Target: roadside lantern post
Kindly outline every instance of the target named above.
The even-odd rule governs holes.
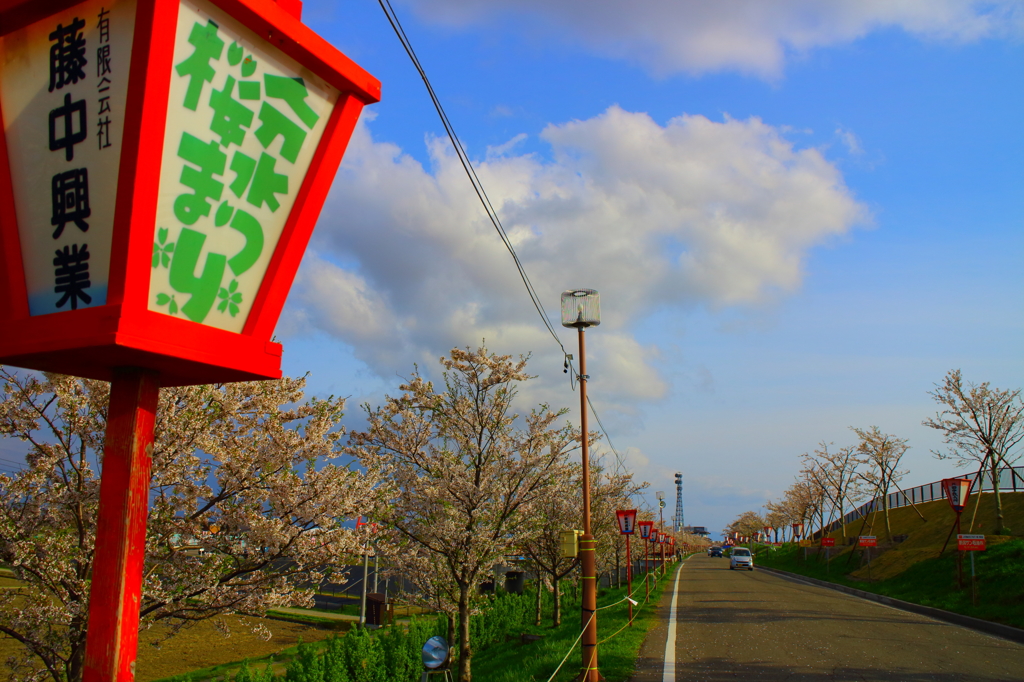
[[[627,594],[631,598],[632,594],[632,568],[630,546],[630,539],[635,531],[637,510],[617,510],[616,513],[620,534],[625,535],[626,541],[627,586]],[[629,624],[632,625],[633,617],[633,602],[630,598],[629,603]]]
[[[597,611],[596,541],[591,530],[591,515],[587,383],[589,379],[586,369],[585,344],[585,328],[600,325],[600,300],[598,292],[592,289],[565,290],[561,295],[561,322],[564,327],[576,328],[578,332],[581,435],[584,534],[580,540],[582,593],[581,616],[583,630],[581,648],[583,669],[579,678],[581,682],[597,682],[600,678],[598,667]]]
[[[636,524],[639,527],[641,540],[644,547],[644,567],[645,593],[645,598],[649,600],[649,572],[648,545],[653,526],[653,521],[640,521]]]
[[[300,22],[301,0],[0,0],[0,297],[0,363],[111,382],[102,468],[83,675],[84,682],[126,682],[134,678],[145,551],[153,435],[160,387],[280,378],[282,347],[271,338],[316,221],[363,106],[379,100],[380,83]]]
[[[960,534],[961,524],[961,514],[967,505],[973,483],[972,479],[964,477],[942,479],[941,484],[944,494],[955,514],[955,522],[940,552],[939,557],[943,554],[954,532]],[[963,551],[958,550],[957,573],[958,588],[963,589]]]

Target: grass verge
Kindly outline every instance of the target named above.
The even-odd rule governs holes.
[[[896,576],[874,581],[855,579],[846,574],[849,552],[833,558],[829,568],[823,556],[803,558],[803,552],[799,547],[788,546],[772,551],[759,551],[757,560],[759,564],[910,602],[1024,629],[1024,583],[1020,580],[1024,572],[1024,539],[1015,538],[995,543],[990,539],[988,550],[975,553],[977,603],[973,605],[970,584],[970,556],[963,559],[964,590],[958,588],[956,578],[957,551],[947,550],[943,557],[937,557],[938,549],[931,551],[931,557],[918,561]],[[865,573],[861,568],[856,575]]]
[[[486,680],[490,682],[546,682],[569,651],[574,649],[555,678],[555,682],[566,682],[573,679],[579,672],[581,655],[579,645],[574,643],[580,632],[578,611],[565,609],[562,624],[556,628],[546,625],[524,627],[524,633],[543,636],[542,640],[525,643],[515,641],[493,646],[474,654],[472,669],[474,679]],[[634,594],[640,596],[641,606],[634,607],[633,627],[625,627],[628,621],[628,603],[622,601],[626,593],[625,588],[603,590],[598,599],[598,607],[621,603],[598,611],[599,666],[603,676],[610,682],[620,682],[628,679],[633,675],[640,648],[648,632],[657,622],[655,607],[672,573],[671,567],[669,575],[655,583],[652,579],[650,599],[645,605],[642,580],[634,580]]]

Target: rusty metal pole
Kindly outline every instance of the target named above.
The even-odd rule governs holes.
[[[627,571],[627,594],[630,599],[632,599],[632,569],[630,547],[630,535],[626,534],[626,549]],[[632,626],[633,616],[633,606],[632,601],[629,601],[629,625]]]
[[[116,368],[111,385],[101,478],[97,530],[89,605],[88,630],[82,682],[132,682],[135,678],[139,617],[146,544],[146,529],[155,420],[159,394],[159,376],[153,371],[131,368]]]
[[[587,395],[586,391],[587,381],[585,353],[585,330],[583,326],[578,326],[578,333],[580,372],[582,467],[583,479],[583,511],[584,533],[580,542],[582,585],[581,621],[584,628],[581,645],[583,667],[579,679],[583,682],[597,682],[601,679],[598,670],[597,624],[596,541],[591,531],[591,510]]]
[[[644,547],[644,570],[645,592],[645,602],[649,600],[649,587],[650,589],[649,576],[648,541],[643,539]]]

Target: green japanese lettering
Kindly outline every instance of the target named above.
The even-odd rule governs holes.
[[[195,48],[192,54],[175,67],[179,76],[189,76],[189,82],[183,104],[187,108],[195,112],[205,82],[211,82],[216,72],[209,62],[213,60],[219,60],[225,43],[217,35],[218,26],[211,20],[205,26],[196,22],[191,30],[188,41]]]
[[[235,151],[231,162],[230,169],[236,173],[236,177],[229,187],[236,197],[241,198],[251,180],[257,164],[256,160],[239,151]]]
[[[169,284],[177,292],[191,295],[189,301],[181,306],[181,312],[193,321],[201,323],[210,311],[215,301],[224,272],[227,258],[221,254],[209,253],[203,266],[201,275],[196,278],[195,273],[206,238],[203,234],[188,228],[183,228],[177,240],[174,254],[169,271]]]
[[[246,238],[246,245],[234,256],[228,261],[228,265],[237,277],[252,267],[261,255],[264,244],[264,235],[260,223],[252,216],[243,210],[237,209],[229,226],[236,230]]]
[[[296,160],[306,136],[306,132],[298,125],[270,104],[263,102],[258,116],[262,124],[256,131],[255,135],[264,148],[268,148],[277,136],[283,136],[281,151],[282,157],[294,163]]]
[[[310,129],[315,125],[319,117],[305,101],[308,92],[301,78],[290,78],[268,74],[264,74],[264,79],[267,96],[284,100],[303,123]]]
[[[275,172],[276,158],[262,152],[246,199],[248,203],[259,208],[265,203],[269,206],[272,212],[278,210],[279,204],[274,194],[288,194],[288,176]]]
[[[194,225],[201,216],[208,216],[211,208],[208,199],[220,200],[224,184],[214,179],[213,175],[223,175],[226,162],[226,156],[215,141],[205,143],[185,131],[179,145],[178,156],[197,167],[184,166],[181,173],[180,180],[182,184],[194,190],[194,194],[181,194],[174,201],[174,212],[177,218],[186,225]]]
[[[226,147],[230,144],[241,146],[245,137],[245,130],[251,126],[254,112],[232,97],[232,93],[236,80],[228,75],[223,90],[213,90],[210,96],[209,103],[215,112],[210,127],[211,131],[220,137],[222,146]]]

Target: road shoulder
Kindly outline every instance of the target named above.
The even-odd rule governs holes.
[[[672,599],[676,582],[677,571],[682,570],[686,563],[685,559],[665,579],[670,581],[669,586],[663,591],[655,610],[658,620],[657,624],[649,630],[640,651],[636,664],[636,671],[633,676],[629,678],[628,682],[662,682],[663,678],[664,659],[670,612]]]
[[[833,590],[898,609],[914,613],[1015,642],[1024,644],[1024,630],[1010,626],[992,622],[936,608],[913,603],[866,591],[797,574],[774,568],[759,566],[760,570],[772,573],[788,580]]]

